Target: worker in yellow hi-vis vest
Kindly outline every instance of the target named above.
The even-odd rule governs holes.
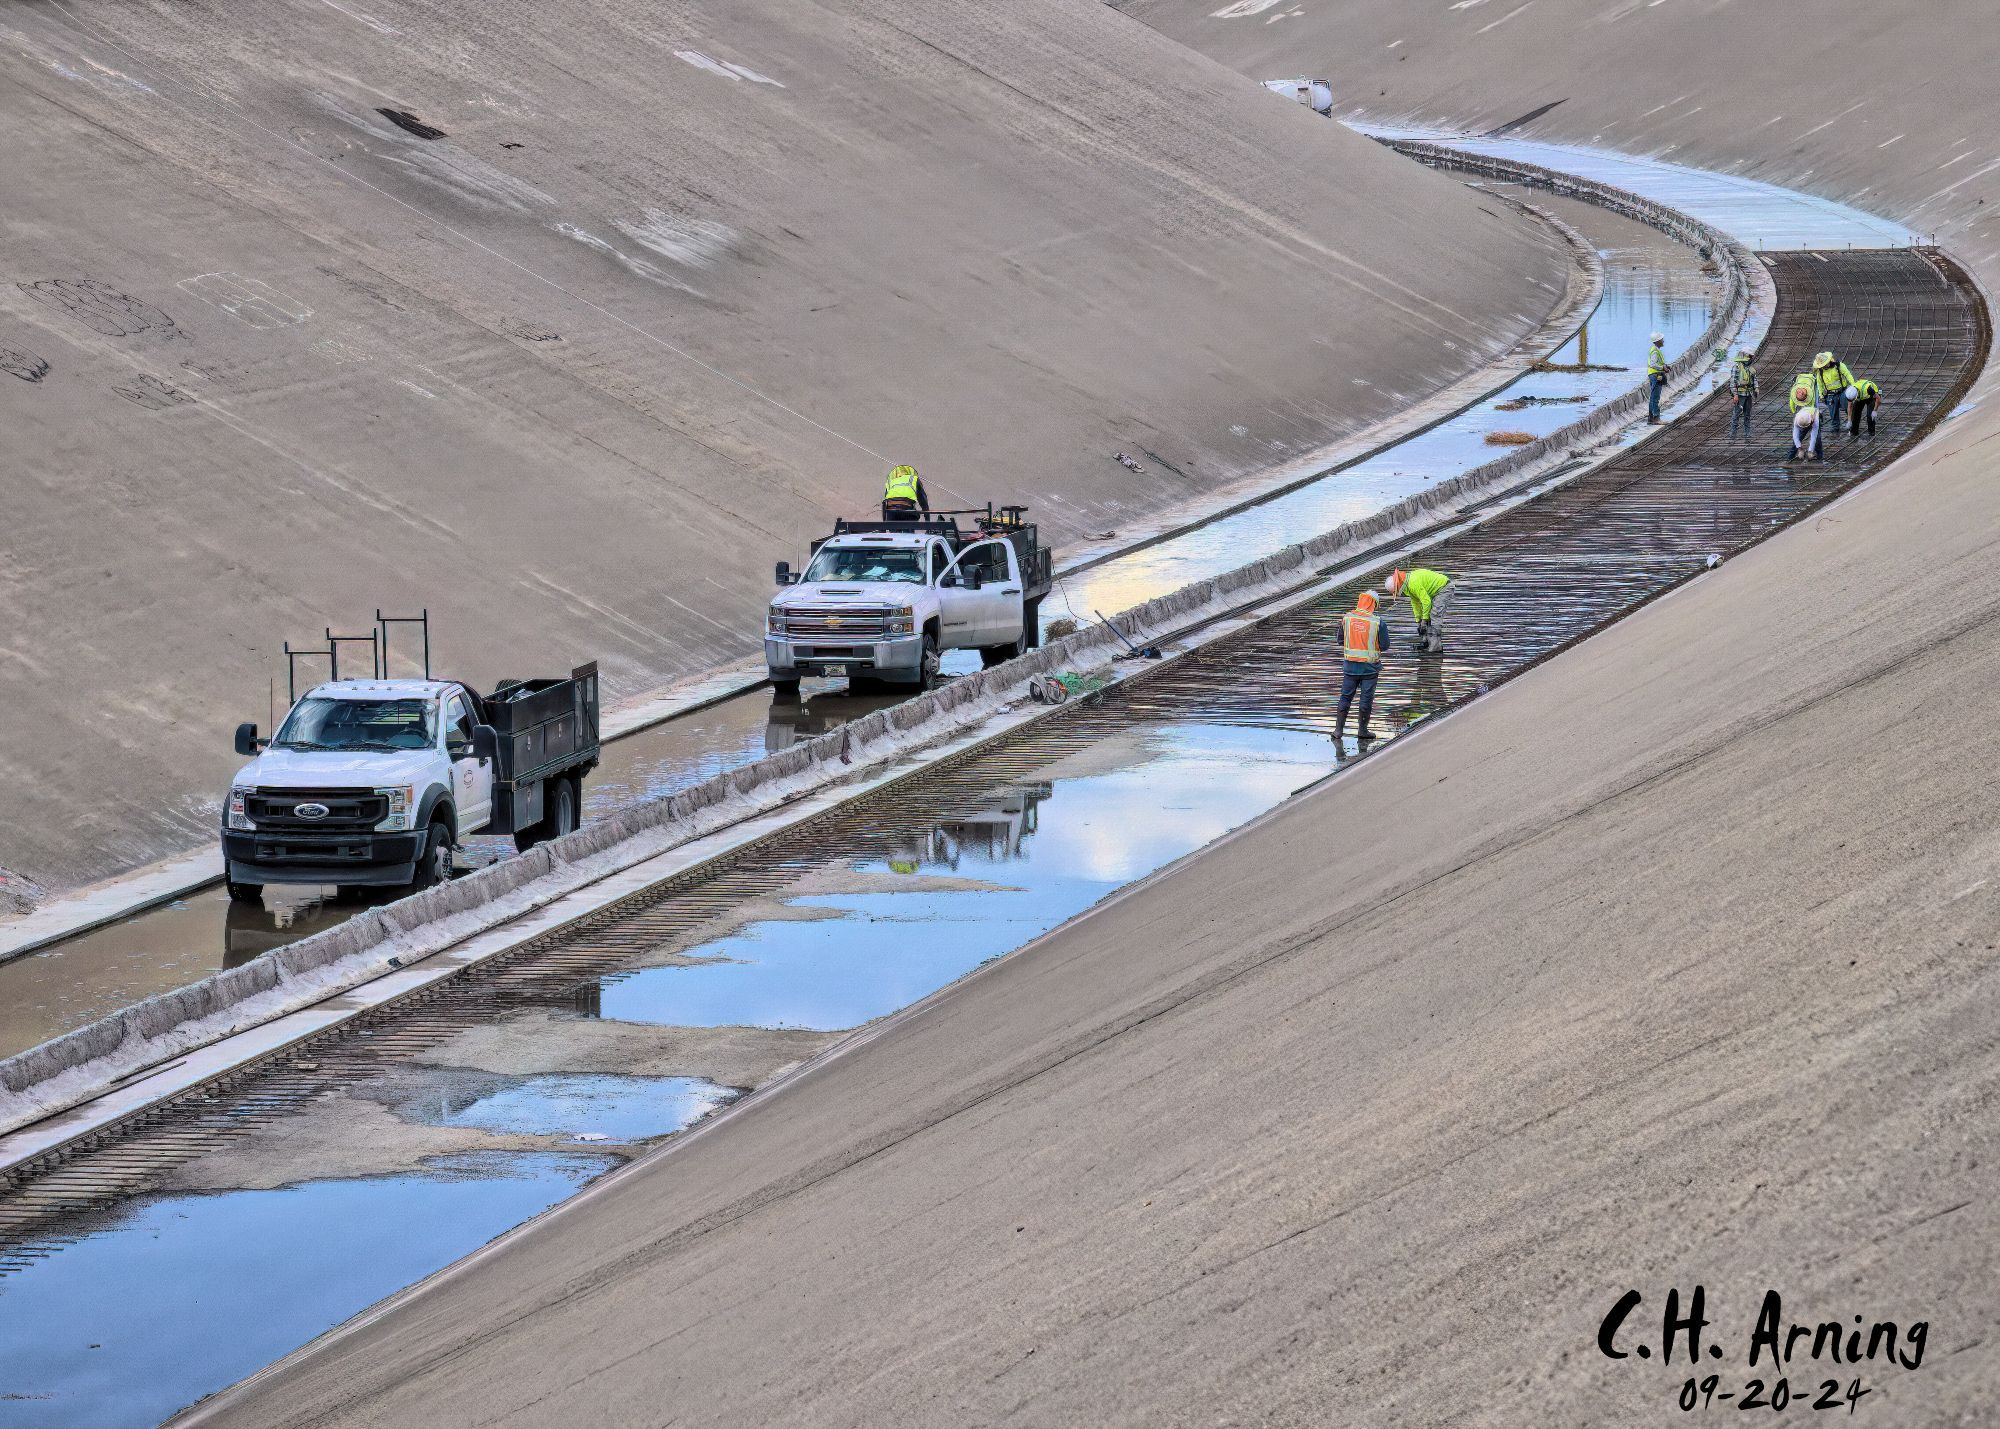
[[[1647,356],[1647,378],[1648,424],[1659,424],[1662,420],[1661,406],[1666,381],[1668,364],[1664,350],[1664,333],[1654,332],[1651,336],[1651,344]]]
[[[1445,573],[1423,568],[1408,570],[1395,569],[1388,578],[1387,588],[1391,596],[1403,595],[1408,598],[1417,629],[1416,649],[1419,654],[1443,652],[1442,615],[1456,592],[1456,586]]]
[[[930,511],[927,495],[917,471],[913,466],[899,465],[890,471],[886,480],[882,508],[885,521],[914,520],[921,514],[928,515]]]

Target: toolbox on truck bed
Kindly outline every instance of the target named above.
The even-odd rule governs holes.
[[[600,705],[598,666],[594,662],[575,668],[568,678],[504,682],[483,701],[485,722],[495,733],[495,833],[523,829],[543,819],[543,785],[551,774],[586,773],[597,764],[600,747]]]

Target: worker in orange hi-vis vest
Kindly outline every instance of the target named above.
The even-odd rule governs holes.
[[[1372,591],[1364,590],[1357,595],[1355,609],[1342,617],[1343,677],[1336,718],[1335,742],[1343,743],[1349,709],[1356,695],[1360,698],[1358,736],[1364,744],[1372,738],[1369,725],[1375,691],[1383,657],[1390,649],[1390,638],[1385,619],[1377,613],[1377,598]]]

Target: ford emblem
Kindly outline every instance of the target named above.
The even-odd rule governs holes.
[[[326,818],[330,812],[329,808],[324,804],[315,802],[297,804],[293,811],[296,817],[305,820],[314,821]]]

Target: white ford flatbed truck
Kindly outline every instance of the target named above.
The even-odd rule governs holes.
[[[769,606],[764,644],[768,676],[779,692],[795,692],[803,675],[830,675],[931,689],[944,650],[977,649],[989,667],[1039,644],[1040,606],[1052,585],[1052,552],[1038,542],[1036,526],[1022,521],[1020,507],[980,513],[953,513],[903,521],[837,522],[834,534],[817,542],[803,574],[795,575],[784,561],[777,565],[778,592]],[[958,515],[974,515],[970,531],[959,527]]]
[[[465,834],[511,832],[522,850],[578,827],[583,779],[599,758],[599,678],[593,662],[560,679],[505,683],[485,698],[461,681],[430,679],[340,679],[314,687],[295,703],[272,738],[260,740],[254,723],[238,726],[235,749],[252,760],[235,775],[225,803],[221,836],[231,899],[257,900],[267,883],[308,883],[343,887],[426,887],[451,877],[453,848]]]

